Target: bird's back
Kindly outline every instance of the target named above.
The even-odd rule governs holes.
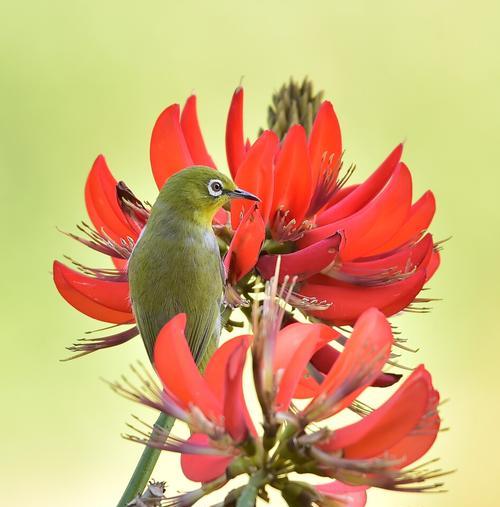
[[[215,345],[220,334],[220,310],[223,288],[220,256],[216,240],[211,228],[195,223],[187,224],[167,212],[157,216],[152,215],[130,258],[128,267],[131,299],[135,316],[148,353],[152,357],[154,343],[157,335],[166,322],[179,313],[187,313],[186,337],[195,360],[200,362],[208,349]]]

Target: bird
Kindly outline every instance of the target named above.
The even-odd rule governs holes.
[[[152,361],[156,337],[164,325],[177,314],[186,313],[186,338],[194,359],[201,370],[215,349],[222,330],[221,315],[225,274],[216,237],[212,228],[212,221],[217,211],[234,199],[260,200],[257,196],[237,187],[229,177],[211,167],[195,166],[181,170],[170,177],[162,187],[156,200],[152,207],[149,219],[132,251],[128,264],[128,275],[132,309],[147,352]]]

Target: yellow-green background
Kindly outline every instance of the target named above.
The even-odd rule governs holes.
[[[444,468],[459,468],[446,482],[450,492],[443,495],[404,495],[396,493],[370,493],[369,506],[498,506],[499,448],[499,256],[499,69],[498,2],[425,1],[219,2],[161,1],[157,2],[87,1],[4,2],[0,16],[0,80],[1,330],[0,503],[5,505],[78,506],[112,507],[141,449],[119,438],[130,412],[154,416],[113,395],[98,378],[116,379],[135,358],[145,358],[139,341],[71,363],[59,363],[66,345],[99,324],[77,313],[59,297],[50,278],[51,261],[65,253],[98,265],[101,260],[57,232],[56,225],[70,231],[84,216],[83,185],[94,156],[103,152],[116,176],[124,179],[141,196],[154,200],[155,192],[149,171],[148,150],[150,130],[157,115],[168,104],[185,99],[193,90],[198,94],[200,116],[208,146],[221,167],[225,167],[224,136],[225,118],[231,94],[242,78],[246,91],[245,118],[247,132],[252,135],[264,122],[269,95],[289,76],[309,75],[334,103],[343,129],[347,160],[359,164],[354,180],[364,178],[400,140],[406,140],[405,159],[413,172],[416,195],[431,187],[437,196],[438,210],[432,229],[438,239],[453,235],[444,252],[442,267],[430,284],[432,296],[443,298],[429,315],[410,315],[398,320],[411,343],[422,348],[416,356],[406,356],[406,363],[426,362],[443,396],[452,400],[442,408],[445,424],[452,430],[441,435],[430,456],[441,456]],[[176,458],[164,460],[156,476],[182,488]]]

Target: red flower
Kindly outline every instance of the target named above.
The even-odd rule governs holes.
[[[267,131],[251,146],[243,142],[243,91],[240,87],[235,92],[229,114],[226,141],[228,163],[235,181],[261,197],[260,211],[265,225],[271,233],[256,266],[262,276],[268,280],[274,273],[277,257],[272,251],[278,249],[282,259],[281,277],[297,275],[303,282],[299,294],[311,299],[332,303],[328,308],[309,313],[336,325],[352,324],[363,311],[372,306],[379,307],[388,317],[411,304],[439,265],[439,258],[430,235],[424,236],[435,212],[434,195],[429,191],[413,204],[411,174],[401,159],[403,146],[399,145],[363,184],[344,187],[351,170],[342,178],[342,144],[339,124],[331,102],[325,101],[321,106],[309,137],[301,125],[292,125],[281,144],[273,132]],[[232,210],[232,225],[237,226],[242,211],[249,208],[249,203],[234,203]],[[265,240],[263,231],[252,238],[257,246]]]
[[[382,406],[365,414],[358,422],[333,430],[326,426],[318,427],[325,419],[353,405],[358,395],[374,382],[389,357],[393,338],[389,323],[381,312],[372,308],[363,313],[357,322],[344,350],[327,373],[311,399],[303,408],[291,410],[291,403],[312,356],[329,342],[340,336],[327,325],[295,323],[279,331],[283,312],[276,302],[275,293],[269,285],[261,318],[256,320],[255,336],[244,335],[227,341],[212,357],[204,374],[197,369],[184,336],[185,316],[179,315],[166,324],[159,335],[155,346],[154,365],[162,383],[155,400],[147,400],[137,391],[115,384],[115,389],[128,397],[155,407],[182,419],[190,426],[192,436],[186,441],[168,437],[156,427],[151,438],[128,437],[133,440],[166,450],[180,452],[182,468],[186,476],[192,480],[216,485],[215,490],[236,475],[249,474],[251,483],[261,469],[266,471],[265,483],[281,489],[283,496],[303,495],[321,505],[329,498],[343,498],[352,506],[364,506],[366,487],[405,490],[405,485],[421,482],[441,474],[402,469],[426,453],[436,437],[440,424],[437,408],[439,395],[433,387],[430,374],[420,365]],[[246,404],[242,383],[246,354],[251,344],[255,389],[262,409],[263,421],[258,425],[253,422]],[[309,473],[336,479],[336,483],[315,487],[283,478],[290,472]],[[198,499],[212,490],[206,488],[186,495]],[[412,486],[411,490],[425,490],[429,486]],[[261,435],[256,427],[264,428]],[[191,505],[180,501],[177,505]],[[267,455],[265,449],[274,451]]]
[[[296,276],[299,282],[296,297],[289,300],[306,313],[333,325],[352,325],[363,311],[372,306],[377,307],[388,317],[416,302],[429,301],[416,296],[438,267],[439,259],[431,234],[424,234],[433,217],[435,206],[433,194],[428,192],[412,205],[411,173],[401,160],[402,145],[398,146],[372,175],[362,184],[344,187],[351,170],[342,176],[342,145],[339,124],[331,103],[326,101],[321,105],[309,137],[301,125],[292,126],[281,143],[273,131],[265,131],[252,145],[243,135],[243,90],[238,88],[233,97],[227,121],[226,146],[228,166],[237,184],[257,194],[262,200],[257,209],[245,201],[234,201],[230,217],[223,209],[215,216],[214,229],[229,247],[224,261],[230,285],[236,286],[241,279],[248,297],[253,293],[247,282],[253,272],[268,280],[274,273],[278,257],[281,256],[281,282],[288,276]],[[149,208],[136,198],[126,185],[113,177],[103,156],[98,156],[90,172],[85,187],[85,202],[93,228],[85,224],[78,228],[85,236],[69,235],[91,248],[111,257],[116,269],[94,269],[77,264],[78,272],[56,261],[53,268],[55,284],[62,296],[75,308],[93,318],[115,324],[135,324],[128,298],[127,260],[149,216]],[[177,104],[171,105],[158,118],[152,132],[150,154],[153,175],[159,189],[174,172],[193,165],[216,167],[206,148],[197,118],[195,96],[190,96],[181,112]],[[108,337],[80,342],[69,350],[83,353],[124,342],[137,334],[136,326]]]

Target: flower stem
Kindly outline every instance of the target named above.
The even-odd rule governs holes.
[[[116,507],[126,507],[128,503],[132,501],[136,496],[144,491],[159,457],[161,450],[149,447],[145,448],[124,492]],[[174,417],[161,413],[155,424],[163,429],[167,436],[170,431],[175,421]]]

